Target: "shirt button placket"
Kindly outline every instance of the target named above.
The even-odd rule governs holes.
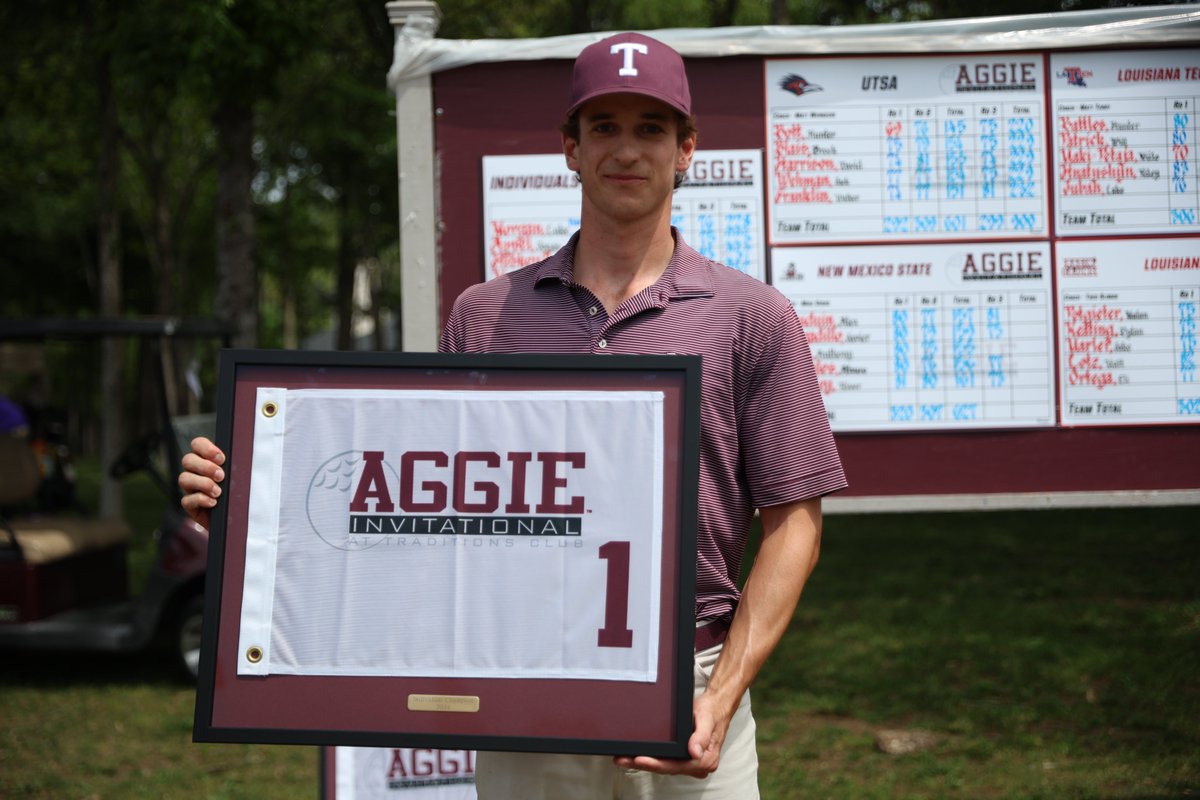
[[[593,335],[597,337],[594,341],[593,353],[604,352],[608,345],[606,338],[602,335],[608,321],[600,315],[602,309],[598,303],[590,306],[587,310],[587,314],[590,319]]]

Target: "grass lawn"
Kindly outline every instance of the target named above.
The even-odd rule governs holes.
[[[764,798],[1055,798],[1176,798],[1200,795],[1200,508],[828,517],[821,560],[786,638],[763,672],[755,690]],[[191,744],[194,691],[177,678],[166,655],[3,654],[0,658],[0,798],[303,798],[317,795],[317,749],[310,747]],[[874,745],[880,730],[924,731],[933,736],[932,750],[887,756]],[[151,486],[130,480],[135,527],[153,525],[162,502]]]
[[[755,693],[765,798],[1171,798],[1200,796],[1200,508],[850,516],[827,518],[822,557],[788,634],[758,682]],[[930,751],[894,756],[875,749],[875,734],[888,728],[932,733],[936,744]]]

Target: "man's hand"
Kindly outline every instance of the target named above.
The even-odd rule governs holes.
[[[181,505],[190,518],[205,528],[210,528],[211,510],[216,504],[222,490],[219,484],[226,477],[222,466],[225,462],[225,454],[205,437],[197,437],[191,441],[191,452],[183,456],[182,461],[183,470],[178,477],[178,484],[184,495],[181,501]]]
[[[689,759],[661,759],[645,756],[629,757],[625,756],[613,758],[617,767],[668,775],[687,775],[701,780],[718,769],[721,750],[733,709],[727,714],[719,714],[714,710],[715,700],[707,692],[694,700],[694,731],[688,742]]]
[[[689,760],[658,759],[647,757],[620,757],[613,759],[617,766],[664,774],[680,774],[703,778],[716,771],[729,724],[743,696],[769,654],[775,647],[791,620],[802,590],[817,561],[821,530],[821,499],[812,499],[760,509],[763,529],[762,541],[722,650],[703,693],[693,701],[694,731],[688,742]]]

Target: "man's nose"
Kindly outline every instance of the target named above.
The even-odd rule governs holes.
[[[634,161],[639,157],[640,153],[635,137],[630,133],[624,133],[620,137],[614,150],[614,157],[621,161],[626,163]]]

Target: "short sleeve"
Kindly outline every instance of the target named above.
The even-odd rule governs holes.
[[[751,363],[739,412],[739,424],[746,477],[755,507],[774,506],[824,495],[844,488],[847,484],[834,438],[830,428],[809,345],[799,320],[790,302],[781,297],[782,303],[773,305],[773,324],[761,326],[754,347],[758,353]]]

